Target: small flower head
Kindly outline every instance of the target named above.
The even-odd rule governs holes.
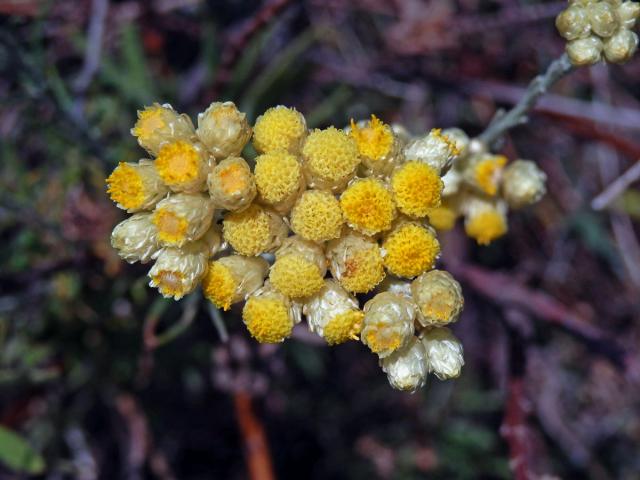
[[[157,155],[164,144],[178,140],[190,141],[194,136],[195,132],[191,121],[187,115],[176,113],[169,104],[160,105],[155,102],[153,105],[137,112],[138,119],[135,125],[131,130],[131,134],[137,138],[140,145],[153,155]]]
[[[313,188],[328,189],[336,192],[342,190],[353,176],[360,161],[357,145],[353,139],[344,132],[333,127],[322,130],[316,129],[309,134],[303,145],[302,152],[304,169],[308,184]]]
[[[428,367],[427,357],[424,345],[417,337],[412,336],[408,343],[402,348],[396,351],[387,357],[381,360],[381,365],[382,369],[387,375],[388,380],[391,386],[395,389],[412,393],[426,384],[427,377],[429,372]]]
[[[449,202],[444,202],[438,207],[429,209],[427,213],[427,218],[429,223],[437,232],[448,231],[453,229],[459,214],[453,205],[449,204]]]
[[[408,222],[400,224],[388,234],[382,246],[384,263],[388,271],[400,277],[412,278],[428,270],[432,269],[440,253],[440,245],[434,234],[428,229],[416,223]]]
[[[157,236],[157,230],[155,226],[151,221],[152,213],[138,213],[119,223],[113,230],[111,237],[111,244],[118,252],[119,256],[129,263],[133,263],[139,261],[142,263],[147,263],[156,256],[160,249]]]
[[[411,289],[411,281],[388,275],[387,275],[383,281],[376,287],[376,292],[389,292],[406,298],[413,303],[413,299]]]
[[[592,4],[587,7],[587,12],[592,31],[600,37],[605,38],[612,36],[619,26],[615,6],[605,0]]]
[[[389,125],[385,124],[372,114],[370,121],[356,123],[354,120],[351,120],[350,128],[348,134],[355,140],[364,168],[364,172],[366,176],[379,176],[383,177],[389,175],[395,166],[401,162],[402,158],[400,147],[400,143],[392,129]]]
[[[279,247],[283,239],[287,237],[288,230],[281,217],[271,210],[262,207],[254,203],[244,210],[237,212],[228,213],[223,220],[223,236],[235,251],[242,255],[255,256],[274,250]]]
[[[623,1],[617,8],[617,14],[621,27],[629,30],[634,28],[638,19],[640,16],[640,5],[638,2],[630,1]]]
[[[156,169],[162,181],[174,191],[183,192],[194,192],[204,190],[207,174],[208,158],[201,146],[185,141],[179,140],[174,142],[164,144],[160,149],[155,164]]]
[[[261,343],[279,343],[291,336],[294,325],[300,321],[300,307],[292,302],[285,296],[278,292],[267,282],[265,286],[253,293],[246,301],[242,314],[243,320],[251,336]]]
[[[325,255],[321,247],[298,236],[293,236],[284,240],[282,246],[277,250],[275,255],[276,259],[270,270],[269,279],[274,288],[288,297],[296,299],[308,297],[318,292],[324,285],[323,279],[327,271]]]
[[[546,174],[541,170],[537,166],[534,162],[526,160],[516,160],[506,168],[503,175],[502,188],[503,197],[512,208],[518,208],[538,202],[546,192]]]
[[[230,157],[221,161],[209,174],[207,182],[210,196],[217,207],[232,211],[240,210],[246,207],[252,202],[256,195],[256,186],[254,178],[248,165],[244,159],[240,157]]]
[[[486,154],[476,156],[470,159],[469,164],[465,167],[464,176],[468,183],[475,188],[486,195],[493,196],[497,194],[503,170],[507,162],[507,158],[502,155],[496,155]]]
[[[603,43],[599,37],[593,36],[587,37],[568,42],[566,46],[566,52],[571,62],[575,66],[579,66],[592,65],[597,63],[602,59]]]
[[[418,307],[418,320],[422,326],[442,326],[456,321],[465,306],[460,285],[448,272],[440,270],[433,270],[423,274],[415,279],[411,285],[412,295],[415,303]]]
[[[397,206],[398,210],[408,216],[415,218],[421,218],[425,217],[430,209],[439,206],[441,201],[441,195],[443,188],[443,182],[438,173],[433,167],[424,163],[417,161],[409,161],[395,170],[391,178],[391,186]]]
[[[429,134],[410,142],[404,149],[404,156],[408,161],[415,160],[427,164],[434,168],[437,172],[441,172],[446,165],[455,157],[460,154],[456,142],[452,140],[439,129],[432,129]]]
[[[570,41],[582,38],[586,38],[591,33],[591,25],[589,20],[588,9],[580,5],[571,5],[557,16],[555,21],[556,27],[561,36]]]
[[[304,178],[301,165],[295,156],[283,150],[277,150],[257,156],[254,172],[259,198],[262,203],[272,206],[277,212],[287,213],[291,208],[305,186]]]
[[[351,340],[357,340],[361,329],[364,314],[358,307],[358,301],[346,291],[335,280],[325,280],[323,288],[304,303],[303,311],[307,318],[310,330],[316,333],[327,341],[329,345],[339,344]]]
[[[180,247],[187,243],[198,239],[203,236],[210,226],[213,218],[214,206],[208,196],[201,194],[178,193],[168,197],[158,203],[153,213],[152,221],[157,228],[159,241],[162,245]]]
[[[303,115],[294,108],[290,108],[280,105],[269,109],[259,116],[255,123],[253,137],[253,144],[256,150],[261,153],[270,153],[275,151],[282,150],[294,155],[297,155],[300,151],[301,146],[307,134],[306,122]]]
[[[454,144],[456,153],[455,154],[456,157],[462,157],[466,156],[469,151],[470,147],[471,140],[467,134],[463,130],[459,128],[454,127],[442,130],[441,134]]]
[[[158,255],[155,263],[148,274],[151,279],[149,286],[158,288],[159,292],[165,297],[178,300],[195,289],[200,282],[206,271],[208,256],[208,246],[200,241],[186,244],[183,248],[164,248]]]
[[[229,101],[224,103],[218,102],[214,102],[203,112],[198,115],[198,126],[196,133],[201,142],[206,146],[216,159],[221,159],[232,156],[238,156],[242,151],[251,136],[251,129],[246,119],[246,115],[238,111],[234,103]]]
[[[479,245],[487,245],[507,232],[508,227],[506,215],[506,206],[503,202],[486,200],[478,197],[471,197],[464,203],[465,215],[465,231],[468,236],[476,240]]]
[[[202,286],[205,297],[218,308],[229,310],[231,305],[244,300],[262,286],[268,269],[268,263],[260,257],[248,257],[237,255],[228,255],[210,263],[207,272],[202,282]]]
[[[112,199],[119,207],[131,213],[143,210],[151,209],[168,191],[167,187],[163,184],[152,162],[148,160],[141,160],[138,164],[121,162],[106,180],[108,187],[107,191]]]
[[[396,209],[392,194],[388,187],[381,181],[373,178],[356,179],[342,194],[340,198],[340,205],[345,219],[349,226],[358,231],[367,235],[373,235],[390,228],[396,215]]]
[[[291,212],[290,222],[292,230],[297,234],[308,240],[316,242],[322,242],[339,237],[344,223],[342,212],[338,200],[329,191],[315,190],[309,190],[302,193],[298,199]]]
[[[356,293],[367,293],[382,281],[385,275],[382,257],[378,243],[374,240],[361,234],[345,229],[342,236],[338,239],[331,241],[327,246],[327,256],[330,262],[330,268],[333,276],[346,290]]]
[[[637,50],[638,46],[638,35],[634,32],[628,29],[621,29],[604,41],[604,45],[603,52],[605,57],[608,62],[617,64],[624,63],[631,59]]]
[[[447,327],[436,327],[424,331],[421,335],[421,339],[424,345],[426,351],[429,369],[429,373],[433,373],[441,380],[445,380],[458,377],[464,364],[463,347],[459,341]]]
[[[387,357],[407,344],[414,335],[414,321],[416,313],[413,303],[405,297],[388,292],[383,292],[378,294],[366,303],[364,307],[364,324],[361,334],[361,340],[370,350],[381,358]]]

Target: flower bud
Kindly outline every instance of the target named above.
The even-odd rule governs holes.
[[[340,205],[344,218],[350,227],[366,235],[373,235],[390,228],[396,215],[396,208],[392,192],[382,181],[373,178],[355,179],[342,194],[340,198]]]
[[[328,278],[319,292],[305,301],[303,308],[303,312],[306,317],[310,330],[325,339],[329,345],[339,344],[351,340],[357,340],[362,327],[363,313],[359,308],[357,299],[351,295],[334,280]]]
[[[385,358],[408,343],[414,334],[414,321],[416,313],[414,304],[405,297],[388,292],[382,292],[375,296],[364,305],[364,324],[361,334],[362,342],[381,358]]]
[[[223,221],[223,237],[235,251],[242,255],[254,256],[273,251],[279,247],[288,234],[288,229],[281,217],[271,210],[262,207],[254,203],[247,208],[239,212],[231,212],[226,214]]]
[[[391,186],[397,207],[400,212],[412,218],[422,218],[426,216],[429,209],[439,206],[441,202],[441,196],[444,184],[438,172],[431,166],[418,161],[410,161],[405,163],[394,171],[391,178]]]
[[[398,278],[393,276],[387,275],[384,279],[376,288],[375,292],[387,292],[404,297],[413,303],[411,288],[411,282],[407,280]]]
[[[503,197],[507,202],[511,208],[518,208],[535,203],[540,200],[546,191],[546,174],[541,170],[537,166],[534,162],[526,160],[516,160],[506,168],[503,175],[502,188]]]
[[[464,168],[463,173],[464,180],[471,186],[480,192],[493,197],[497,194],[503,170],[507,162],[507,158],[502,155],[482,154],[470,157]]]
[[[445,380],[458,377],[464,364],[463,351],[463,346],[448,328],[444,327],[438,327],[426,330],[421,335],[421,339],[426,351],[428,364],[430,373],[434,373],[440,380]]]
[[[637,20],[640,16],[640,5],[638,2],[630,1],[623,1],[617,8],[617,13],[620,24],[622,28],[627,29],[631,29],[635,27]]]
[[[586,8],[578,5],[573,5],[561,12],[556,18],[555,24],[557,29],[561,36],[568,40],[574,40],[587,37],[591,31],[591,27],[588,13]]]
[[[602,57],[603,44],[599,37],[593,36],[589,36],[589,37],[568,42],[566,46],[566,52],[571,62],[575,66],[579,66],[592,65],[598,63]]]
[[[213,218],[214,206],[208,196],[201,194],[178,193],[168,197],[158,203],[153,213],[152,221],[158,230],[158,239],[162,245],[180,247],[187,243],[198,239],[203,236],[210,226]]]
[[[588,6],[587,11],[592,31],[601,37],[606,38],[612,36],[619,26],[616,14],[615,7],[606,1],[602,1]]]
[[[385,274],[381,252],[377,242],[361,234],[345,229],[341,237],[328,243],[327,248],[327,257],[329,261],[332,275],[346,290],[356,293],[365,293],[371,290],[384,278]]]
[[[148,274],[151,279],[149,286],[158,288],[159,292],[166,298],[172,297],[178,300],[195,289],[206,272],[209,248],[203,241],[197,241],[185,245],[181,248],[164,248],[160,252],[155,263]]]
[[[155,204],[167,194],[168,189],[162,182],[151,160],[140,160],[140,163],[130,163],[120,162],[106,181],[108,188],[107,192],[118,207],[132,213],[153,208]]]
[[[291,336],[294,325],[301,321],[301,310],[300,305],[294,303],[276,290],[267,282],[264,286],[252,294],[247,300],[242,313],[243,320],[251,336],[261,343],[279,343]]]
[[[440,246],[434,232],[415,222],[399,222],[395,228],[385,237],[382,247],[383,251],[383,259],[385,266],[389,272],[397,276],[411,278],[433,268],[434,264],[440,253]]]
[[[462,185],[463,181],[463,177],[460,171],[454,167],[449,169],[445,175],[441,177],[443,184],[443,188],[441,196],[444,197],[455,195],[460,189]]]
[[[302,147],[303,169],[308,184],[311,188],[326,189],[336,192],[341,191],[354,176],[360,161],[356,142],[344,132],[333,127],[322,130],[316,129],[309,134]]]
[[[284,214],[289,212],[305,187],[305,181],[302,171],[302,167],[295,156],[283,150],[270,152],[257,157],[254,172],[260,202],[270,206],[279,213]]]
[[[207,153],[201,145],[180,140],[170,143],[166,143],[161,147],[155,162],[155,166],[160,177],[165,184],[172,190],[178,192],[195,192],[205,190],[209,162]]]
[[[456,157],[461,157],[466,156],[469,150],[471,140],[467,134],[463,130],[459,128],[454,127],[442,130],[442,135],[454,144],[455,148],[457,151]]]
[[[137,112],[138,119],[135,125],[131,130],[131,134],[137,138],[140,145],[154,156],[158,154],[162,145],[178,140],[191,141],[195,134],[192,122],[186,114],[177,114],[169,104],[160,105],[155,102],[153,105]]]
[[[229,310],[231,305],[244,300],[262,286],[269,267],[268,262],[259,257],[249,257],[237,255],[229,255],[209,263],[209,267],[202,283],[204,296],[218,308]]]
[[[418,308],[418,320],[422,326],[442,326],[456,321],[464,308],[464,301],[460,284],[446,271],[434,270],[425,273],[415,279],[411,285],[413,299]]]
[[[455,202],[445,201],[439,207],[428,209],[427,218],[429,223],[437,232],[446,231],[453,229],[459,214],[455,206]]]
[[[638,36],[635,32],[622,28],[604,42],[604,53],[606,60],[612,63],[625,63],[634,55],[638,47]]]
[[[251,136],[251,129],[246,119],[246,115],[238,110],[233,102],[228,101],[223,103],[218,102],[214,102],[203,112],[198,115],[198,126],[196,133],[201,142],[206,146],[216,159],[223,159],[232,156],[239,156]]]
[[[319,190],[307,190],[300,195],[291,212],[291,216],[290,221],[292,230],[297,234],[308,240],[316,242],[322,242],[339,237],[344,223],[342,212],[338,201],[333,194],[327,191]]]
[[[449,164],[452,159],[460,153],[456,146],[456,143],[441,133],[441,129],[432,129],[429,134],[408,143],[404,150],[404,156],[407,161],[416,160],[431,166],[439,173]]]
[[[303,142],[307,135],[307,129],[306,122],[303,115],[295,109],[280,105],[275,107],[270,108],[257,118],[254,128],[253,139],[253,145],[257,152],[262,153],[270,153],[275,151],[282,150],[294,155],[299,154]]]
[[[160,249],[157,236],[157,229],[151,221],[152,213],[137,213],[115,226],[111,236],[111,245],[117,250],[119,256],[129,263],[133,263],[139,261],[142,263],[147,263],[156,256]]]
[[[230,157],[221,161],[211,172],[208,176],[207,182],[210,195],[216,207],[232,211],[241,210],[246,207],[252,202],[256,195],[256,185],[252,174],[248,165],[244,159],[240,157]]]
[[[345,130],[356,143],[360,157],[362,161],[362,172],[363,176],[387,177],[395,167],[402,163],[403,158],[401,150],[401,143],[394,133],[391,127],[381,121],[373,114],[369,121],[362,121],[357,123],[352,120],[349,128]]]
[[[468,236],[476,240],[479,245],[487,245],[507,232],[508,228],[506,213],[507,211],[506,204],[500,200],[493,201],[474,196],[468,196],[463,203],[463,207],[465,216],[465,231]]]
[[[388,380],[391,386],[395,389],[412,393],[426,384],[428,373],[428,364],[424,344],[416,337],[412,336],[407,345],[381,360],[381,365],[382,369],[387,375]]]
[[[391,128],[402,150],[403,150],[406,145],[411,141],[412,137],[411,133],[401,124],[394,123],[391,124]],[[403,156],[400,158],[404,158]]]
[[[297,236],[285,238],[281,246],[275,253],[275,261],[270,270],[269,277],[271,283],[275,289],[291,298],[297,299],[307,297],[318,292],[324,285],[323,279],[327,270],[327,262],[322,248],[314,243]]]

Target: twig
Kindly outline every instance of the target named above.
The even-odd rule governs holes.
[[[102,48],[102,43],[109,3],[109,0],[92,0],[92,13],[87,35],[87,47],[85,53],[84,63],[81,71],[75,80],[73,85],[76,92],[80,94],[84,93],[90,84],[93,77],[99,68]]]
[[[614,181],[607,186],[603,191],[592,200],[591,207],[595,210],[601,210],[605,208],[609,205],[625,191],[626,191],[631,184],[640,179],[640,161],[638,161]]]
[[[527,121],[527,112],[532,109],[539,97],[543,95],[552,85],[562,77],[574,69],[565,53],[562,56],[551,63],[544,74],[542,74],[533,79],[526,90],[524,97],[509,111],[503,114],[498,112],[487,128],[478,138],[486,144],[491,145],[502,135],[508,130],[524,123]]]
[[[229,335],[223,319],[220,310],[213,305],[212,303],[208,302],[208,312],[213,324],[217,331],[221,341],[225,343],[229,341]]]

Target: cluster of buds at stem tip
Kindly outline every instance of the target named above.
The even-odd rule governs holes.
[[[602,60],[612,63],[625,63],[634,55],[638,46],[638,36],[633,30],[640,15],[640,4],[634,1],[612,0],[569,0],[569,6],[556,17],[556,26],[560,35],[567,40],[566,52],[572,64],[576,66],[592,65]]]
[[[108,191],[117,206],[133,215],[113,228],[112,244],[126,262],[155,262],[149,270],[150,284],[164,296],[179,299],[201,286],[205,298],[219,309],[229,310],[237,306],[249,333],[260,343],[279,343],[291,336],[294,326],[305,318],[309,329],[331,345],[358,340],[376,355],[392,387],[411,392],[425,384],[429,372],[441,379],[457,377],[463,364],[462,347],[446,326],[458,320],[464,304],[460,285],[448,272],[435,269],[441,252],[436,232],[463,214],[470,234],[484,244],[506,231],[506,204],[516,208],[535,202],[544,192],[544,174],[529,162],[517,161],[506,166],[506,159],[474,147],[463,131],[434,129],[414,138],[401,126],[389,126],[373,115],[367,120],[353,121],[345,128],[309,129],[301,112],[283,105],[268,109],[252,125],[232,102],[214,102],[197,117],[197,129],[186,115],[177,113],[169,104],[155,104],[140,111],[132,133],[151,157],[135,163],[120,163],[107,179]],[[255,157],[243,154],[249,141],[257,153]]]

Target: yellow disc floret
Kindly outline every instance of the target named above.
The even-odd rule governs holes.
[[[255,204],[252,204],[245,210],[238,212],[232,212],[226,215],[223,221],[223,236],[237,252],[243,255],[251,256],[258,255],[267,251],[272,248],[275,235],[280,232],[275,232],[274,229],[279,229],[283,221],[276,219],[275,215],[270,215],[266,210]],[[278,225],[274,224],[278,220]]]
[[[155,283],[160,293],[165,297],[181,298],[185,293],[184,280],[184,275],[179,271],[161,270],[151,276],[152,282]]]
[[[474,180],[478,187],[486,194],[492,196],[496,195],[498,188],[501,173],[507,162],[507,157],[500,155],[491,155],[483,158],[476,164],[474,166]]]
[[[329,345],[334,345],[343,343],[350,340],[358,340],[358,335],[362,329],[364,314],[361,310],[351,310],[339,314],[333,317],[324,327],[323,336]]]
[[[407,223],[399,227],[388,236],[383,245],[385,251],[384,264],[390,272],[398,276],[411,278],[433,268],[436,259],[440,252],[439,242],[429,230],[417,224]]]
[[[309,190],[302,194],[295,205],[291,213],[291,227],[293,231],[305,239],[316,242],[321,242],[339,237],[344,221],[338,200],[329,191],[313,190]]]
[[[229,268],[218,262],[210,262],[207,273],[203,279],[202,284],[204,295],[207,299],[214,303],[216,307],[224,309],[225,311],[229,309],[234,297],[237,287],[236,282]]]
[[[340,204],[344,217],[351,227],[367,235],[372,235],[390,228],[396,214],[396,210],[392,195],[388,188],[379,180],[369,178],[357,180],[347,188],[340,197]]]
[[[331,127],[324,130],[315,130],[309,134],[303,146],[302,153],[305,165],[308,171],[312,185],[317,182],[320,186],[334,189],[342,187],[353,175],[360,161],[358,154],[358,149],[354,140],[341,130]]]
[[[285,200],[298,191],[302,175],[301,166],[294,155],[289,154],[284,151],[277,151],[261,155],[256,158],[255,175],[255,179],[258,191],[262,199],[269,204],[276,204]]]
[[[392,149],[394,141],[394,135],[390,126],[385,124],[374,115],[371,115],[371,121],[360,127],[352,118],[351,123],[351,129],[349,134],[355,141],[361,156],[374,160],[378,160],[384,158]]]
[[[427,215],[429,209],[439,206],[441,201],[441,195],[444,185],[436,169],[431,166],[421,162],[415,161],[410,161],[403,165],[395,171],[391,179],[391,185],[395,198],[398,209],[403,213],[415,218],[421,218]]]
[[[257,119],[254,129],[253,138],[253,145],[258,152],[270,152],[278,150],[284,150],[294,154],[299,152],[301,144],[305,137],[307,132],[306,123],[303,115],[293,108],[289,108],[282,106],[278,106],[269,109]]]
[[[475,239],[479,245],[487,245],[507,232],[507,223],[504,215],[497,210],[488,209],[468,217],[465,222],[465,231],[468,236]]]
[[[344,261],[344,269],[339,280],[342,286],[348,291],[358,293],[365,293],[371,290],[382,281],[385,275],[382,256],[377,245],[366,249],[355,252]]]
[[[442,133],[442,129],[436,128],[431,130],[430,134],[435,138],[447,144],[451,155],[456,156],[461,153],[455,141],[447,135]]]
[[[136,168],[128,163],[120,162],[106,181],[108,187],[107,191],[113,201],[122,206],[124,209],[132,211],[139,209],[145,200],[144,188],[143,181]]]
[[[269,278],[274,288],[290,298],[298,298],[307,297],[314,294],[324,286],[323,277],[320,270],[316,264],[306,259],[301,255],[293,253],[287,254],[277,259],[271,268]]]
[[[147,140],[158,131],[162,130],[167,126],[165,108],[156,103],[152,106],[146,108],[138,113],[138,119],[131,132],[135,136],[139,138],[142,143]]]
[[[205,166],[200,153],[193,144],[183,141],[177,141],[165,145],[161,148],[155,163],[159,175],[165,183],[174,189],[183,189],[196,188],[200,183],[204,184],[205,178],[204,172]]]
[[[294,325],[293,319],[290,316],[288,308],[286,304],[278,299],[274,298],[249,297],[242,312],[243,319],[252,337],[261,343],[279,343],[290,336]]]
[[[430,225],[438,231],[447,231],[454,228],[458,214],[454,209],[446,205],[442,205],[438,207],[428,209],[427,216]]]
[[[188,221],[175,213],[164,208],[158,208],[154,213],[152,219],[153,224],[157,227],[158,233],[158,239],[162,242],[168,244],[178,244],[182,242],[187,234],[188,225]]]

